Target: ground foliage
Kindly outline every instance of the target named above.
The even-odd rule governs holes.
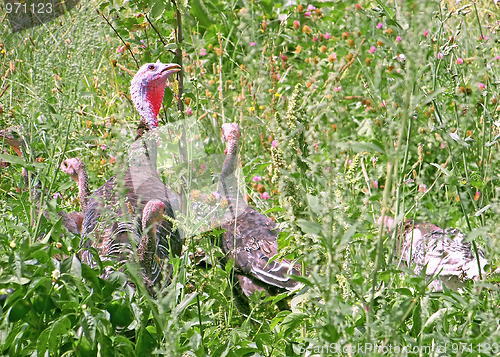
[[[0,352],[12,356],[144,356],[149,355],[286,356],[333,353],[335,345],[343,349],[340,355],[367,343],[382,345],[380,351],[353,351],[352,355],[419,355],[490,355],[500,343],[496,277],[488,273],[498,265],[499,193],[496,187],[499,175],[498,139],[500,135],[498,92],[500,53],[498,45],[499,8],[491,1],[369,1],[357,3],[337,1],[298,2],[252,1],[109,1],[82,3],[67,14],[42,26],[11,34],[5,16],[0,24],[0,127],[16,126],[30,146],[21,159],[3,143],[0,191],[0,287],[5,294],[0,303]],[[113,174],[133,140],[138,118],[128,97],[129,73],[146,61],[176,62],[182,53],[184,82],[174,82],[165,96],[161,124],[187,118],[199,121],[207,154],[222,154],[221,123],[237,121],[242,129],[241,156],[251,204],[275,219],[282,231],[279,237],[280,255],[295,259],[309,270],[302,290],[288,299],[290,310],[278,311],[271,298],[253,296],[246,314],[235,307],[231,265],[194,268],[188,254],[174,260],[174,280],[153,299],[144,291],[131,264],[127,275],[117,272],[108,281],[100,278],[103,266],[87,267],[77,257],[80,237],[64,231],[58,212],[78,209],[77,192],[71,180],[57,170],[64,157],[82,157],[90,173],[90,185],[94,190]],[[482,280],[459,292],[430,293],[423,277],[399,273],[392,237],[375,224],[383,212],[399,219],[406,217],[462,229],[484,252],[491,264]],[[216,229],[186,240],[187,252],[203,247],[215,262],[222,253],[211,243],[221,232]],[[42,195],[37,201],[20,176],[22,166],[42,184]],[[182,21],[182,42],[176,42],[179,16]],[[137,282],[137,291],[125,285],[127,278]],[[49,213],[46,219],[37,204]],[[180,90],[182,106],[176,103]]]

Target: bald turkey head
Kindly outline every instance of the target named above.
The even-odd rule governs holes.
[[[84,171],[85,171],[85,166],[81,160],[77,158],[68,158],[70,159],[63,160],[60,167],[61,171],[67,174],[77,183],[78,183],[79,179],[79,172]]]
[[[240,134],[239,127],[237,123],[224,123],[222,126],[222,133],[224,140],[228,143],[226,148],[224,152],[226,155],[229,154],[236,155]]]
[[[169,76],[181,70],[181,67],[177,64],[165,64],[158,62],[144,64],[138,71],[132,80],[130,89],[132,101],[141,116],[141,121],[150,128],[155,128],[159,125],[157,117],[163,100],[165,87]]]

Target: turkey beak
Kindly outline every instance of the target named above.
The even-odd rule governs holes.
[[[170,63],[172,64],[166,64],[164,69],[162,69],[160,73],[163,75],[166,75],[167,77],[174,73],[181,71],[181,66],[175,63]]]

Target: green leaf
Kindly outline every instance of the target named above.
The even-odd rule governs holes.
[[[190,13],[195,19],[199,24],[199,26],[203,32],[213,23],[213,21],[209,12],[206,8],[203,0],[191,0],[190,3]]]
[[[50,338],[48,342],[48,350],[56,350],[62,338],[71,327],[71,323],[67,315],[55,321],[51,329],[50,334]]]
[[[71,258],[66,258],[61,265],[61,272],[69,274],[73,277],[79,279],[81,279],[82,275],[82,272],[81,263],[76,254],[73,254]]]
[[[422,330],[426,331],[430,331],[432,326],[433,326],[438,322],[442,321],[444,316],[450,311],[451,312],[455,310],[456,309],[450,308],[441,308],[430,316],[425,323],[423,328]]]
[[[166,2],[162,0],[159,0],[155,1],[151,9],[150,13],[150,17],[155,20],[160,18],[162,14],[166,7],[165,4]]]
[[[308,316],[307,314],[300,312],[292,312],[286,316],[281,325],[284,329],[284,337],[286,337],[302,323],[304,322],[304,321]]]
[[[324,327],[321,334],[323,338],[327,341],[331,343],[335,343],[338,341],[339,337],[339,335],[337,329],[334,325],[329,325]]]
[[[47,350],[48,342],[50,334],[50,327],[44,330],[37,338],[37,349],[38,355],[43,356],[45,355],[45,351]]]
[[[310,221],[301,219],[300,219],[298,220],[297,221],[297,225],[301,228],[303,232],[307,234],[311,234],[320,235],[322,229],[321,225],[315,222]]]
[[[173,315],[175,316],[179,316],[179,315],[186,307],[190,305],[193,300],[199,294],[196,292],[197,291],[193,292],[184,297],[184,299],[176,306],[172,312]]]
[[[4,162],[13,164],[14,165],[19,165],[23,166],[27,164],[26,163],[23,157],[20,157],[16,155],[2,154],[0,154],[0,160]],[[1,140],[0,142],[1,144]]]
[[[306,194],[306,197],[308,205],[312,212],[319,215],[321,212],[321,208],[320,201],[317,197],[310,194]]]
[[[151,356],[153,352],[157,345],[156,341],[150,333],[143,327],[141,327],[138,333],[136,347],[136,352],[137,356]]]
[[[94,316],[90,314],[87,310],[84,310],[84,315],[82,318],[82,329],[85,336],[89,342],[92,349],[96,348],[96,333],[97,329],[96,326],[96,322]]]
[[[420,334],[422,326],[421,312],[421,308],[420,303],[417,303],[413,310],[413,325],[410,334],[415,337],[416,337]]]

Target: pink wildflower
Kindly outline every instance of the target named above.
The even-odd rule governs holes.
[[[494,58],[494,60],[498,61],[499,59],[500,61],[500,56],[498,55],[497,54]]]
[[[428,37],[428,30],[425,30],[424,32],[424,36],[427,37]]]
[[[377,51],[375,47],[376,46],[371,46],[369,50],[367,51],[370,53],[375,53]]]
[[[457,64],[463,64],[463,62],[464,62],[462,58],[458,57],[455,62]]]
[[[315,42],[318,40],[318,37],[316,36],[312,38],[312,41]]]
[[[396,41],[400,42],[402,39],[399,35],[397,36],[396,37]]]
[[[376,27],[378,28],[376,29],[381,29],[383,26],[384,25],[380,22],[379,22]]]
[[[257,44],[254,42],[250,42],[249,46],[250,44],[250,48],[251,47],[255,46]]]
[[[192,108],[191,107],[187,107],[186,110],[186,115],[191,115],[192,113]]]
[[[126,45],[119,45],[116,50],[117,53],[124,53],[126,47],[124,46]]]
[[[277,140],[273,140],[271,145],[273,146],[271,147],[277,148],[278,146]]]
[[[343,86],[338,85],[340,86],[335,86],[333,89],[334,92],[338,92],[341,91],[342,87]]]
[[[358,2],[355,6],[356,10],[362,10],[363,8],[364,7],[360,4]]]
[[[487,41],[489,37],[488,36],[484,36],[480,35],[479,38],[479,40],[482,40]]]
[[[300,22],[298,20],[294,20],[293,25],[294,28],[296,29],[300,28]]]
[[[441,149],[445,149],[446,146],[444,142],[441,142],[441,146],[440,144]]]
[[[484,83],[480,82],[478,85],[479,90],[483,90],[486,89],[486,85]]]
[[[311,16],[311,12],[310,11],[306,11],[304,14],[305,17],[310,17]]]
[[[262,192],[264,193],[261,193],[260,197],[265,200],[270,199],[270,197],[268,193],[266,192]]]
[[[324,38],[327,40],[331,39],[331,34],[327,32],[326,34],[325,32]]]
[[[418,191],[424,193],[427,191],[427,188],[425,184],[420,184],[418,188]]]
[[[203,47],[200,51],[200,56],[204,56],[207,55],[207,50],[204,48]]]
[[[253,177],[253,181],[256,182],[260,182],[262,179],[262,177],[256,175],[256,176]]]
[[[107,146],[103,144],[103,145],[100,146],[101,149],[105,151],[106,149],[107,151]]]
[[[53,198],[56,199],[62,199],[62,197],[60,193],[58,192],[57,192],[53,194]]]
[[[442,58],[443,60],[444,54],[443,53],[439,52],[436,57],[441,60]]]
[[[316,9],[312,4],[310,4],[307,6],[307,10],[309,11],[312,11]]]
[[[112,164],[114,164],[116,162],[116,158],[112,155],[110,155],[109,163]]]

